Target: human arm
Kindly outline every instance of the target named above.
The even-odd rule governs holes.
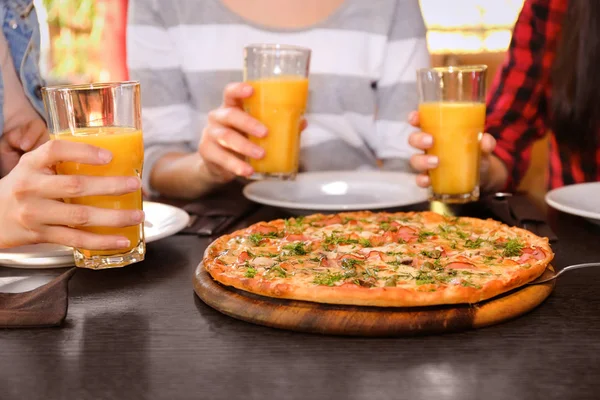
[[[408,145],[408,136],[412,129],[405,119],[408,113],[416,108],[418,102],[416,82],[416,69],[430,66],[430,58],[425,37],[426,31],[419,5],[418,0],[404,0],[398,2],[397,8],[392,19],[381,67],[380,77],[376,85],[377,112],[376,117],[376,135],[369,144],[374,150],[378,159],[382,160],[384,169],[408,170],[408,158],[415,152]]]
[[[548,96],[551,76],[551,68],[557,43],[558,32],[562,18],[562,12],[557,4],[565,2],[538,0],[527,0],[524,5],[513,31],[513,36],[506,59],[489,92],[487,107],[486,129],[498,142],[493,154],[505,167],[506,175],[504,180],[497,189],[514,190],[518,185],[529,167],[531,156],[531,147],[534,142],[547,134],[549,114]],[[491,179],[498,178],[491,174]]]
[[[127,58],[131,78],[140,81],[142,89],[142,118],[145,147],[144,171],[143,180],[145,192],[174,197],[196,197],[209,188],[209,180],[202,167],[203,162],[191,144],[195,136],[199,133],[193,125],[194,113],[175,44],[172,40],[161,16],[159,2],[152,0],[131,0],[129,4],[127,38]]]

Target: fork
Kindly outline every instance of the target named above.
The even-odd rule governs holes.
[[[527,284],[532,285],[544,283],[551,281],[557,278],[564,273],[573,270],[582,268],[595,267],[600,267],[600,263],[582,263],[584,264],[579,264],[568,266],[562,269],[557,273],[550,277],[541,279],[539,278]]]

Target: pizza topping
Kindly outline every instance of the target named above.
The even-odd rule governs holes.
[[[284,240],[289,242],[298,241],[307,241],[308,239],[309,238],[301,234],[290,234],[284,237]]]
[[[451,263],[446,265],[447,270],[448,269],[461,270],[471,270],[476,268],[473,264],[466,262],[453,262]]]
[[[405,242],[410,242],[418,237],[415,229],[405,226],[403,226],[398,229],[398,237],[404,241]]]
[[[508,258],[503,258],[501,261],[500,265],[501,265],[504,267],[512,267],[517,266],[520,264],[516,261]]]
[[[416,277],[415,275],[416,284],[419,286],[427,284],[432,284],[436,282],[433,276],[427,271],[423,270],[418,270]]]
[[[390,261],[386,261],[386,264],[396,267],[405,266],[411,266],[413,263],[413,258],[409,257],[398,257],[394,260]]]
[[[303,227],[305,218],[300,216],[301,217],[291,218],[284,221],[284,224],[287,230],[290,230],[295,231],[299,230]]]
[[[277,263],[277,261],[271,258],[263,257],[255,257],[252,261],[252,265],[255,266],[269,267]]]
[[[341,262],[342,268],[356,268],[357,265],[364,265],[365,263],[364,259],[356,258],[349,255],[345,256],[345,257],[341,258]]]
[[[259,246],[263,243],[265,239],[270,238],[277,238],[279,237],[277,232],[268,232],[266,233],[253,233],[248,236],[248,238],[253,245],[255,246]]]
[[[464,240],[469,238],[469,235],[467,233],[460,230],[456,230],[455,232],[456,234],[459,238]]]
[[[359,238],[358,240],[360,245],[364,247],[372,247],[371,241],[369,239],[363,238]]]
[[[430,250],[432,251],[426,250],[422,250],[420,254],[427,257],[435,259],[439,259],[441,257],[442,253],[442,251],[438,250]]]
[[[270,278],[272,277],[285,278],[287,277],[287,271],[280,265],[276,264],[268,268],[266,268],[267,272],[266,271],[266,276]]]
[[[302,256],[307,254],[311,250],[309,245],[308,249],[305,244],[302,242],[296,242],[296,243],[282,246],[284,250],[286,250],[285,254],[288,255]]]
[[[369,288],[377,286],[377,280],[376,278],[367,276],[368,277],[364,277],[360,278],[354,280],[353,283],[359,286]]]
[[[277,227],[267,224],[257,224],[248,229],[249,233],[253,234],[270,235],[275,235],[272,237],[277,237],[278,230]]]
[[[327,250],[332,247],[340,245],[358,244],[359,240],[358,239],[350,238],[349,236],[345,237],[338,235],[335,232],[328,236],[325,236],[323,246]]]
[[[394,228],[390,223],[386,221],[387,222],[382,222],[380,225],[381,230],[385,231],[389,231],[393,229],[395,231],[399,230],[398,229],[395,225]]]
[[[375,217],[375,221],[379,222],[380,223],[388,223],[391,221],[391,217],[389,213],[383,212],[381,213],[380,213]],[[364,220],[370,222],[372,222],[367,219]]]
[[[418,243],[421,243],[426,239],[430,237],[435,236],[435,232],[429,231],[422,231],[418,233]]]
[[[385,240],[384,240],[383,236],[379,235],[374,235],[369,237],[369,241],[371,245],[370,247],[377,247],[381,246],[385,244]]]
[[[342,280],[343,276],[341,273],[337,273],[325,272],[324,273],[320,273],[316,274],[314,278],[313,283],[318,285],[333,286],[337,282]]]
[[[498,261],[498,258],[495,256],[491,256],[485,255],[483,261],[486,265],[490,265],[493,264],[493,263]]]
[[[468,280],[464,280],[464,278],[461,282],[461,285],[464,287],[469,287],[479,289],[481,288],[481,285],[474,284],[474,283]]]
[[[448,239],[453,229],[450,225],[449,225],[442,224],[438,226],[438,229],[441,237]]]
[[[464,247],[471,249],[475,249],[480,248],[483,243],[485,243],[485,240],[479,237],[474,240],[470,239],[466,239],[465,244],[464,242]]]
[[[322,219],[311,223],[312,225],[317,227],[321,227],[339,224],[342,224],[343,222],[342,218],[338,215],[334,215],[326,219]]]
[[[245,277],[249,278],[253,278],[256,276],[257,272],[257,271],[254,267],[247,265],[247,268],[245,273],[244,274]]]
[[[349,278],[356,277],[358,274],[357,268],[365,266],[365,261],[353,258],[346,258],[341,260],[341,267],[344,272],[344,278]]]
[[[378,260],[383,261],[384,257],[384,255],[382,252],[374,250],[370,250],[372,251],[369,251],[367,258],[372,261],[374,261]]]
[[[520,261],[521,261],[533,258],[533,259],[540,260],[544,259],[546,256],[542,249],[529,247],[522,250],[523,254],[520,259]]]
[[[522,255],[524,245],[520,240],[515,238],[516,239],[510,239],[503,243],[501,241],[499,245],[497,241],[497,246],[503,248],[502,257],[517,257]]]
[[[442,271],[445,269],[444,268],[439,260],[435,260],[435,262],[434,263],[427,261],[426,261],[422,264],[420,268],[422,269],[429,270]]]
[[[319,263],[319,266],[322,267],[328,268],[330,265],[331,264],[326,256],[324,256],[320,259]]]
[[[398,277],[396,276],[389,276],[385,281],[384,287],[396,287],[398,282]]]
[[[252,258],[249,252],[247,251],[243,251],[245,252],[240,253],[238,257],[238,263],[243,263],[251,259]]]

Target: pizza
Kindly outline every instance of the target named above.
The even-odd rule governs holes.
[[[496,221],[465,217],[455,218],[431,212],[377,213],[361,211],[327,215],[320,214],[258,223],[219,238],[208,247],[203,258],[204,267],[214,279],[224,285],[263,296],[323,303],[387,307],[409,307],[480,302],[526,284],[541,275],[554,256],[546,238],[541,238],[526,230],[508,226]]]

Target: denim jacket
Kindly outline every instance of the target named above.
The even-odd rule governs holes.
[[[46,118],[41,95],[41,89],[44,84],[39,71],[40,35],[37,16],[32,0],[5,0],[0,2],[0,24],[7,41],[14,65],[27,97],[37,112]],[[4,82],[0,70],[0,136],[4,127],[3,102],[11,100],[4,97]]]

